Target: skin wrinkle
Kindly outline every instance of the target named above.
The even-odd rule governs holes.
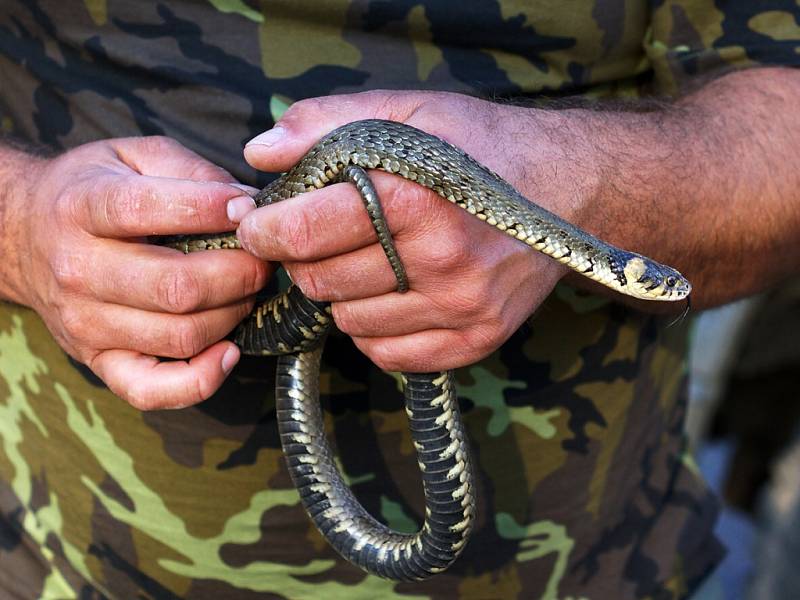
[[[401,101],[397,102],[399,94],[388,93],[383,99],[374,112],[375,116],[387,114],[389,115],[388,119],[403,122],[409,120],[419,108],[419,103],[417,106],[409,107]]]
[[[135,161],[127,150],[125,146],[114,143],[112,143],[111,148],[119,162],[138,174],[142,173],[137,169]],[[143,140],[147,138],[141,138],[138,142],[143,145],[144,144]]]

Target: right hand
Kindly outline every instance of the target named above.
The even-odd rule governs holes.
[[[239,358],[239,351],[231,341],[220,341],[252,308],[254,294],[266,284],[268,265],[242,251],[212,251],[184,255],[178,251],[148,244],[145,235],[231,231],[237,226],[226,218],[227,200],[246,195],[231,175],[167,137],[109,139],[83,145],[52,159],[37,162],[24,174],[27,193],[17,194],[14,234],[16,247],[20,248],[18,280],[22,282],[17,300],[38,312],[60,345],[73,357],[89,366],[113,392],[140,410],[182,407],[207,399],[221,384]],[[190,360],[160,361],[156,356]]]

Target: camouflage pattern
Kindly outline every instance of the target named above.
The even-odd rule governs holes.
[[[268,598],[685,598],[719,559],[722,550],[711,533],[717,509],[683,448],[685,322],[667,329],[665,321],[561,286],[498,352],[456,374],[466,425],[475,450],[480,501],[477,531],[462,557],[450,571],[427,582],[396,584],[366,575],[339,558],[318,535],[301,508],[282,459],[275,422],[272,361],[245,357],[217,395],[199,406],[175,412],[139,413],[112,395],[87,369],[69,360],[31,310],[0,303],[0,587],[7,598],[263,599]],[[459,4],[414,0],[187,0],[168,2],[4,0],[0,20],[0,122],[3,132],[58,150],[99,138],[146,134],[171,135],[251,184],[267,181],[242,163],[241,143],[268,127],[292,101],[306,97],[376,88],[456,90],[499,98],[535,94],[617,96],[675,92],[696,76],[732,67],[800,63],[800,8],[794,0],[737,1],[485,0]],[[323,399],[343,467],[364,506],[394,528],[412,531],[421,520],[421,488],[396,378],[373,367],[343,335],[332,337],[323,363]]]

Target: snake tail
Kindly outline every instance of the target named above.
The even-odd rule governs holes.
[[[277,418],[281,441],[291,476],[304,506],[318,529],[338,553],[371,574],[398,581],[422,580],[444,570],[457,559],[464,547],[473,526],[475,511],[470,457],[450,371],[434,374],[404,374],[406,409],[421,471],[425,498],[425,519],[422,528],[414,535],[393,531],[370,515],[357,500],[335,465],[332,450],[325,434],[316,376],[322,348],[313,351],[279,357],[277,380]]]

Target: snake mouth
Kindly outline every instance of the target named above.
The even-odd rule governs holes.
[[[671,275],[654,281],[648,278],[644,278],[637,281],[638,295],[643,299],[661,301],[680,301],[688,298],[692,289],[691,284],[683,277],[678,278]]]
[[[641,255],[631,254],[631,258],[625,263],[624,274],[630,283],[630,291],[636,296],[645,300],[668,301],[679,301],[688,297],[691,292],[692,287],[690,283],[680,272],[673,268],[656,262]]]
[[[636,253],[617,250],[614,255],[612,264],[620,265],[615,272],[621,287],[625,288],[623,292],[640,299],[660,301],[679,301],[685,299],[691,292],[692,287],[688,280],[678,271],[673,268]]]

